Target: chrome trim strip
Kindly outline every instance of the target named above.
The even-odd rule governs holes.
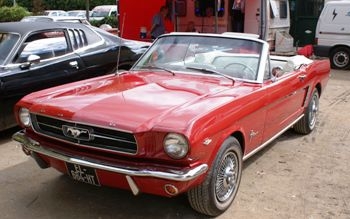
[[[136,145],[136,141],[134,142],[126,140],[124,140],[120,138],[115,138],[99,135],[95,134],[91,134],[91,136],[96,137],[102,139],[104,139],[114,141],[118,141],[126,143],[131,143]]]
[[[12,136],[12,139],[22,144],[24,149],[30,151],[45,155],[59,160],[70,163],[86,166],[93,168],[131,176],[144,177],[152,177],[169,180],[175,181],[179,181],[183,182],[192,180],[201,175],[205,173],[208,169],[208,164],[202,164],[198,166],[191,169],[181,171],[177,170],[160,171],[148,169],[138,169],[130,167],[125,167],[115,166],[114,164],[106,163],[100,163],[94,160],[80,157],[81,158],[77,158],[62,154],[44,147],[34,140],[30,138],[25,135],[24,131],[19,131]]]
[[[62,130],[62,128],[57,128],[59,127],[48,124],[40,122],[36,122],[36,123],[41,125],[44,126],[52,128],[58,130]]]
[[[304,114],[303,114],[299,117],[293,122],[285,128],[283,129],[274,136],[268,140],[260,146],[255,149],[248,154],[243,157],[243,161],[247,160],[248,158],[252,156],[256,153],[262,149],[278,137],[291,127],[303,117],[304,117]]]

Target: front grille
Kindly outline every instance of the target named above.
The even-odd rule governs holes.
[[[135,138],[133,134],[121,131],[105,128],[88,125],[59,119],[35,114],[31,114],[32,121],[34,130],[38,133],[42,134],[46,136],[72,143],[78,145],[87,147],[98,148],[100,149],[114,151],[131,154],[137,154],[137,146]]]

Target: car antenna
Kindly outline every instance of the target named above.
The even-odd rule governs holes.
[[[120,56],[122,44],[122,37],[124,28],[125,16],[125,12],[123,15],[123,20],[122,24],[119,38],[120,42],[119,48],[118,50],[117,65],[115,73],[116,75],[120,75],[118,73],[119,68]]]

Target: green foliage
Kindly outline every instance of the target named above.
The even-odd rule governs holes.
[[[0,22],[4,22],[17,21],[21,20],[24,16],[27,16],[31,14],[24,8],[19,6],[9,7],[5,6],[0,8]]]
[[[108,24],[114,28],[118,27],[118,21],[117,17],[113,16],[110,16],[106,17],[103,19],[106,24]]]
[[[33,0],[32,10],[31,10],[34,15],[40,14],[43,10],[44,12],[44,4],[42,0]]]
[[[118,26],[118,19],[114,16],[109,16],[99,21],[97,20],[92,20],[90,21],[91,25],[98,27],[99,27],[103,24],[108,24],[113,28],[117,28]]]

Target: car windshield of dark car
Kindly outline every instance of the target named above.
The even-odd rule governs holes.
[[[11,51],[14,47],[19,38],[19,35],[15,34],[7,33],[0,33],[0,65],[3,65],[7,57],[10,53]]]
[[[173,71],[207,74],[225,75],[232,78],[236,78],[246,80],[257,80],[257,76],[259,68],[260,58],[263,46],[261,42],[248,39],[198,35],[199,36],[177,35],[173,36],[169,35],[164,37],[159,38],[154,44],[137,63],[132,70],[139,70],[158,67],[167,69]]]

